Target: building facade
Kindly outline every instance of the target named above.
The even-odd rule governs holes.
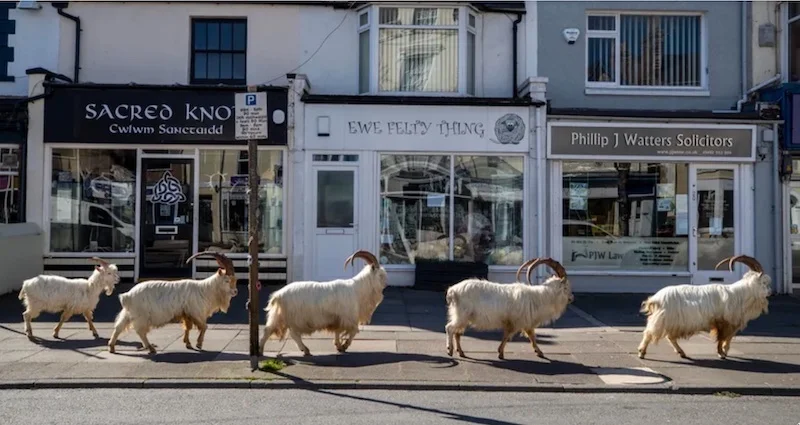
[[[215,269],[212,261],[180,262],[194,251],[213,248],[229,254],[242,272],[246,269],[247,200],[243,190],[247,181],[247,146],[233,137],[233,94],[254,86],[268,93],[269,135],[259,146],[261,280],[271,283],[352,276],[341,264],[357,248],[374,252],[389,273],[390,285],[441,286],[472,275],[512,283],[519,264],[533,257],[554,257],[566,267],[577,292],[651,292],[673,283],[733,282],[744,270],[714,270],[719,259],[738,254],[755,255],[773,277],[783,274],[782,245],[773,237],[787,218],[781,204],[790,189],[779,180],[781,121],[751,105],[754,94],[770,83],[763,57],[767,56],[770,13],[753,2],[524,2],[365,3],[361,2],[227,2],[224,8],[204,2],[152,3],[76,2],[14,12],[57,25],[53,40],[39,42],[43,62],[26,67],[28,125],[24,180],[26,220],[44,231],[42,258],[47,272],[81,276],[87,258],[98,254],[116,260],[127,279],[207,275]],[[785,281],[776,277],[776,291],[786,291]]]
[[[670,283],[731,283],[745,271],[714,270],[721,259],[738,254],[755,255],[773,277],[781,275],[774,242],[778,180],[774,172],[778,150],[776,132],[778,123],[741,109],[741,99],[749,89],[751,51],[749,44],[751,2],[537,2],[539,74],[549,76],[547,158],[549,181],[549,250],[571,273],[577,291],[651,292]],[[784,290],[782,280],[775,279],[776,290]]]

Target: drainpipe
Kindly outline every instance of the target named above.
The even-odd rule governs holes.
[[[57,9],[58,14],[71,20],[75,23],[75,37],[74,60],[74,72],[73,79],[75,83],[79,83],[80,60],[81,30],[81,22],[79,17],[67,13],[62,10],[69,6],[69,2],[51,2],[52,6]]]
[[[747,53],[748,47],[748,42],[750,38],[748,28],[748,21],[747,17],[748,7],[751,2],[747,1],[741,1],[741,80],[741,91],[744,99],[747,97],[748,76],[747,77],[748,69],[748,57]]]
[[[513,21],[512,32],[512,48],[513,52],[512,63],[512,98],[518,98],[517,87],[518,69],[517,71],[518,61],[518,42],[517,38],[518,32],[518,25],[522,19],[522,14],[517,12],[517,19]]]

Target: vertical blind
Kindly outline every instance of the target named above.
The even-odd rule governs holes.
[[[589,33],[587,66],[588,80],[594,82],[614,82],[616,78],[616,43],[619,42],[619,85],[624,86],[670,86],[697,87],[702,85],[701,16],[629,15],[621,15],[619,21],[620,28],[615,32],[613,17],[589,17],[589,31],[610,31],[618,33],[615,37],[609,35],[595,36]]]
[[[456,92],[458,88],[458,8],[381,8],[379,14],[379,91],[416,92]],[[408,26],[417,26],[422,28],[408,28]]]

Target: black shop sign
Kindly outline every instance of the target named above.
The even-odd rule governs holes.
[[[73,88],[56,86],[45,100],[44,142],[95,143],[114,143],[119,142],[141,144],[180,143],[246,143],[235,139],[235,90],[213,90],[122,88]],[[267,93],[269,139],[258,142],[267,145],[286,145],[286,126],[287,90],[283,88],[270,88]]]

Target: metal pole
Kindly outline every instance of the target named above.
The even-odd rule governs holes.
[[[258,366],[259,349],[258,342],[258,336],[259,316],[258,312],[259,302],[259,286],[258,275],[259,263],[258,259],[259,223],[258,211],[259,193],[259,181],[257,149],[258,140],[248,139],[248,173],[249,202],[248,215],[249,247],[249,299],[248,303],[249,313],[250,347],[250,361],[252,370],[256,370]],[[255,92],[256,88],[248,85],[248,92]]]

